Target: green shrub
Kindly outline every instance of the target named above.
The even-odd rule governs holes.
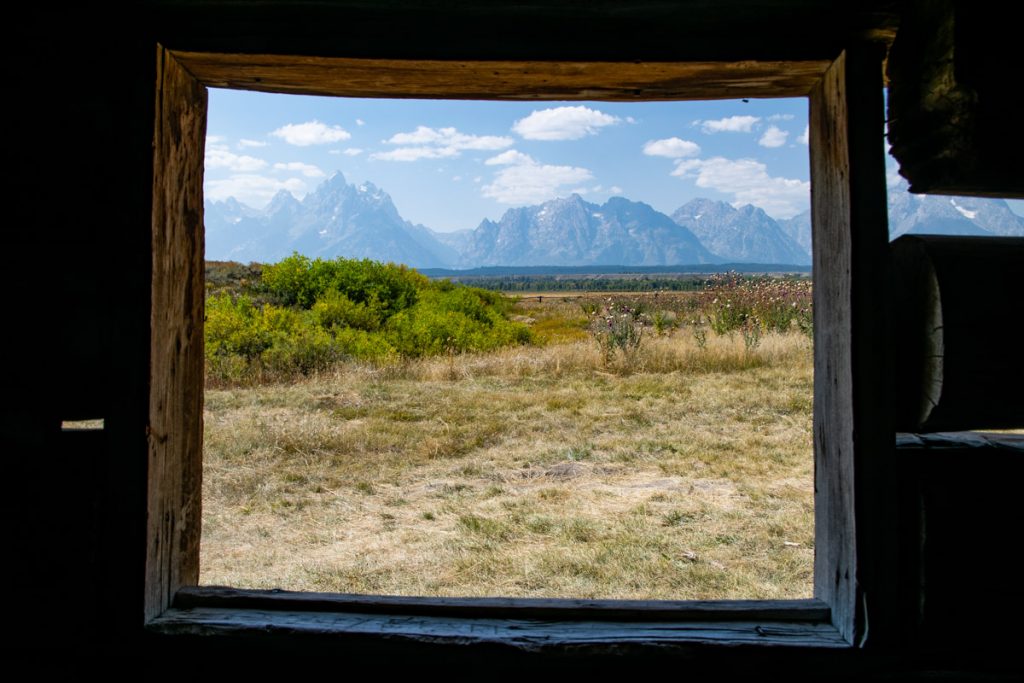
[[[313,305],[311,309],[319,326],[326,329],[337,328],[353,328],[369,331],[374,331],[380,328],[383,321],[381,312],[375,301],[368,305],[364,303],[355,303],[342,292],[335,290],[327,290]]]
[[[269,376],[284,376],[322,371],[339,362],[355,359],[387,364],[400,356],[416,357],[445,353],[486,350],[508,345],[532,343],[532,335],[525,325],[508,320],[511,303],[500,294],[445,281],[434,283],[405,266],[339,258],[327,261],[294,254],[277,264],[262,267],[262,283],[245,295],[211,294],[207,300],[206,345],[207,368],[212,377],[230,381]]]
[[[249,297],[243,295],[234,300],[228,293],[209,297],[206,302],[205,341],[206,357],[237,356],[248,359],[256,357],[272,344],[270,333],[262,323],[262,314],[260,309],[256,308]]]
[[[293,254],[277,264],[265,266],[262,271],[262,282],[265,289],[285,305],[309,309],[329,291],[340,292],[353,302],[364,305],[373,310],[383,319],[416,303],[419,291],[429,286],[430,280],[404,265],[385,264],[365,259],[361,260],[340,258],[328,261]]]

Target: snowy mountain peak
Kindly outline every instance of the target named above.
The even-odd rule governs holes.
[[[694,199],[672,213],[672,219],[680,225],[689,228],[707,248],[729,261],[757,263],[770,263],[804,265],[810,263],[810,254],[761,209],[749,204],[736,208],[724,202],[705,199]]]
[[[965,217],[970,220],[976,219],[978,211],[971,211],[961,206],[956,203],[955,199],[950,198],[950,202],[953,207]]]

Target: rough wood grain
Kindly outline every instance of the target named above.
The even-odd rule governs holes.
[[[1024,452],[1024,434],[1010,433],[966,432],[939,432],[915,434],[915,433],[900,433],[896,434],[896,446],[899,451],[906,452],[916,449],[934,451],[943,451],[952,450],[968,452],[972,449],[992,449]]]
[[[891,432],[885,441],[886,383],[884,348],[876,342],[884,331],[884,307],[878,287],[883,274],[887,238],[882,129],[881,55],[870,46],[848,50],[832,65],[810,97],[810,112],[814,293],[815,402],[814,406],[816,515],[815,595],[831,606],[835,627],[852,642],[863,635],[862,605],[865,557],[859,539],[872,522],[859,516],[872,511],[859,505],[862,496],[877,495],[883,482],[870,472],[870,463],[892,447]],[[858,496],[856,487],[863,482],[866,490]]]
[[[805,96],[830,64],[829,60],[706,62],[555,62],[533,61],[461,61],[329,58],[319,57],[175,52],[174,57],[193,75],[207,86],[298,94],[349,96],[465,99],[652,100]]]
[[[206,91],[160,47],[158,51],[158,80],[154,142],[154,169],[152,227],[152,290],[149,397],[146,580],[145,616],[152,619],[168,607],[176,590],[183,585],[197,583],[201,506],[203,363],[203,325],[204,285],[202,196],[203,148],[206,119]]]
[[[891,343],[896,355],[895,409],[899,419],[898,428],[907,431],[947,431],[984,428],[1024,428],[1024,361],[1017,321],[1024,320],[1024,290],[1019,271],[1024,259],[1024,238],[998,237],[962,237],[931,235],[906,235],[893,242],[894,324]]]
[[[448,617],[245,609],[207,608],[182,609],[172,608],[148,624],[150,631],[174,635],[250,635],[260,637],[273,633],[314,636],[330,635],[342,639],[371,635],[389,639],[465,645],[489,643],[535,652],[570,647],[619,647],[633,644],[652,648],[686,644],[750,645],[766,647],[847,648],[848,644],[831,625],[795,623],[764,624],[755,622],[697,622],[675,623],[649,622],[547,621],[520,619],[464,619]]]
[[[175,597],[174,607],[181,609],[203,607],[231,609],[260,609],[320,612],[374,613],[519,619],[529,618],[540,619],[603,621],[741,621],[831,623],[828,606],[818,600],[672,601],[488,598],[441,598],[310,593],[275,590],[263,591],[204,586],[180,589]]]
[[[1007,74],[1019,73],[1024,65],[1019,46],[1019,26],[986,3],[959,2],[955,0],[912,0],[905,3],[900,30],[892,46],[888,67],[890,83],[888,127],[893,156],[900,161],[900,173],[909,180],[912,192],[1024,198],[1024,168],[1019,161],[1024,154],[1024,137],[1006,132],[1017,128],[1024,98],[1020,88],[1008,87]]]

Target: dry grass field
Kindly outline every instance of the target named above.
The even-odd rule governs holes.
[[[207,389],[201,584],[403,595],[668,599],[793,598],[811,595],[813,558],[812,345],[804,333],[765,334],[752,349],[741,336],[708,336],[702,344],[686,326],[657,335],[651,329],[635,351],[608,358],[590,338],[578,302],[550,298],[520,305],[519,314],[547,344],[377,366],[352,364],[315,377],[261,386]]]

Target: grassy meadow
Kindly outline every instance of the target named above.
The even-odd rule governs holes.
[[[687,599],[807,597],[811,594],[813,561],[812,360],[806,286],[797,293],[772,281],[731,283],[726,278],[703,291],[530,297],[496,305],[504,321],[492,324],[513,341],[484,348],[360,358],[352,356],[271,381],[250,372],[231,378],[207,368],[201,584],[403,595]],[[766,302],[774,301],[805,317],[772,318]],[[723,318],[752,305],[728,330]]]

